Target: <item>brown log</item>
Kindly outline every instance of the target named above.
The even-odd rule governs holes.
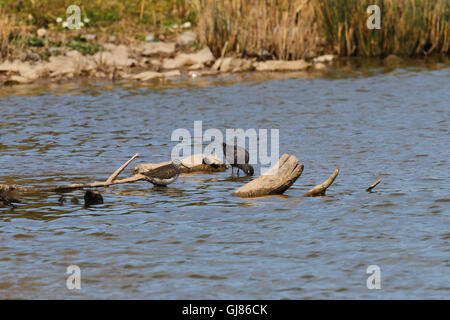
[[[188,168],[181,166],[179,171],[182,173],[207,172],[223,172],[229,167],[221,161],[215,154],[209,155],[196,154],[185,158],[180,161]],[[133,174],[141,174],[148,171],[167,164],[171,163],[171,161],[167,161],[160,163],[153,163],[141,164],[137,165],[134,169]]]
[[[257,197],[269,195],[281,194],[289,188],[296,181],[303,171],[304,165],[298,163],[298,159],[294,156],[283,154],[279,161],[270,169],[259,177],[236,190],[232,195],[242,197]]]
[[[380,182],[383,180],[379,179],[366,189],[367,192],[371,192],[373,188],[374,188],[380,183],[382,183]]]
[[[323,183],[316,186],[303,195],[307,197],[312,196],[321,196],[325,195],[327,189],[334,181],[338,175],[339,173],[339,167],[337,167],[328,179],[324,182]]]

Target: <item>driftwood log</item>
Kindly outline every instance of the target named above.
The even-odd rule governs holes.
[[[334,181],[338,175],[339,173],[339,167],[337,167],[328,179],[324,182],[323,183],[316,186],[303,195],[306,197],[317,196],[321,196],[325,195],[327,189]]]
[[[303,164],[299,164],[298,159],[294,156],[284,154],[275,165],[259,177],[236,190],[232,195],[242,197],[256,197],[270,195],[281,194],[289,188],[298,178],[301,174],[304,168]]]
[[[206,172],[223,172],[229,167],[220,160],[216,154],[206,155],[198,154],[193,155],[182,159],[181,161],[187,168],[180,166],[180,173]],[[137,175],[170,163],[172,161],[167,161],[160,163],[154,163],[141,164],[137,165],[134,169],[133,174]]]

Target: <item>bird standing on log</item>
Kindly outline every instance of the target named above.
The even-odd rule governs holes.
[[[238,168],[237,173],[239,177],[239,170],[243,170],[246,175],[254,175],[254,168],[249,164],[249,154],[247,150],[243,148],[236,145],[228,145],[223,141],[223,152],[226,159],[232,166],[232,174],[234,177],[234,167]]]
[[[188,167],[183,164],[180,160],[174,160],[170,163],[150,170],[142,174],[148,177],[148,181],[149,181],[155,185],[160,186],[166,186],[176,181],[180,173],[180,167],[183,166],[189,169]]]

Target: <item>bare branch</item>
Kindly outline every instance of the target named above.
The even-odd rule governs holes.
[[[122,171],[136,158],[140,156],[139,155],[137,152],[135,155],[126,162],[113,173],[106,181],[106,183],[110,183],[113,182]]]
[[[334,181],[338,175],[339,173],[339,167],[337,167],[331,175],[326,181],[321,184],[316,186],[303,195],[307,197],[312,196],[321,196],[325,195],[327,189]]]
[[[379,179],[378,180],[371,185],[371,186],[366,189],[367,192],[371,192],[373,188],[375,188],[380,182],[381,184],[381,181],[383,180]]]

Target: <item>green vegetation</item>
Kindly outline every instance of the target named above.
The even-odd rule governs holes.
[[[181,29],[175,27],[188,21],[193,24],[200,36],[201,43],[196,43],[195,48],[206,43],[217,57],[226,49],[226,54],[236,54],[242,56],[268,55],[280,59],[299,59],[325,53],[335,53],[345,56],[384,56],[391,54],[414,56],[425,56],[433,54],[450,55],[449,29],[450,17],[450,0],[242,0],[1,0],[0,5],[0,58],[9,56],[13,52],[30,46],[35,47],[50,45],[36,37],[36,29],[44,28],[61,37],[51,40],[90,55],[100,49],[99,45],[73,38],[82,33],[96,33],[99,44],[110,35],[116,35],[121,41],[129,39],[144,40],[151,31],[158,38],[170,39]],[[80,5],[82,17],[90,19],[81,31],[69,31],[56,22],[57,17],[66,18],[66,8],[73,4]],[[381,9],[381,30],[369,30],[366,26],[367,16],[366,7],[376,3]]]
[[[81,41],[73,40],[68,43],[67,46],[72,49],[78,51],[84,55],[92,55],[96,53],[100,50],[100,45],[96,44],[92,44]]]

